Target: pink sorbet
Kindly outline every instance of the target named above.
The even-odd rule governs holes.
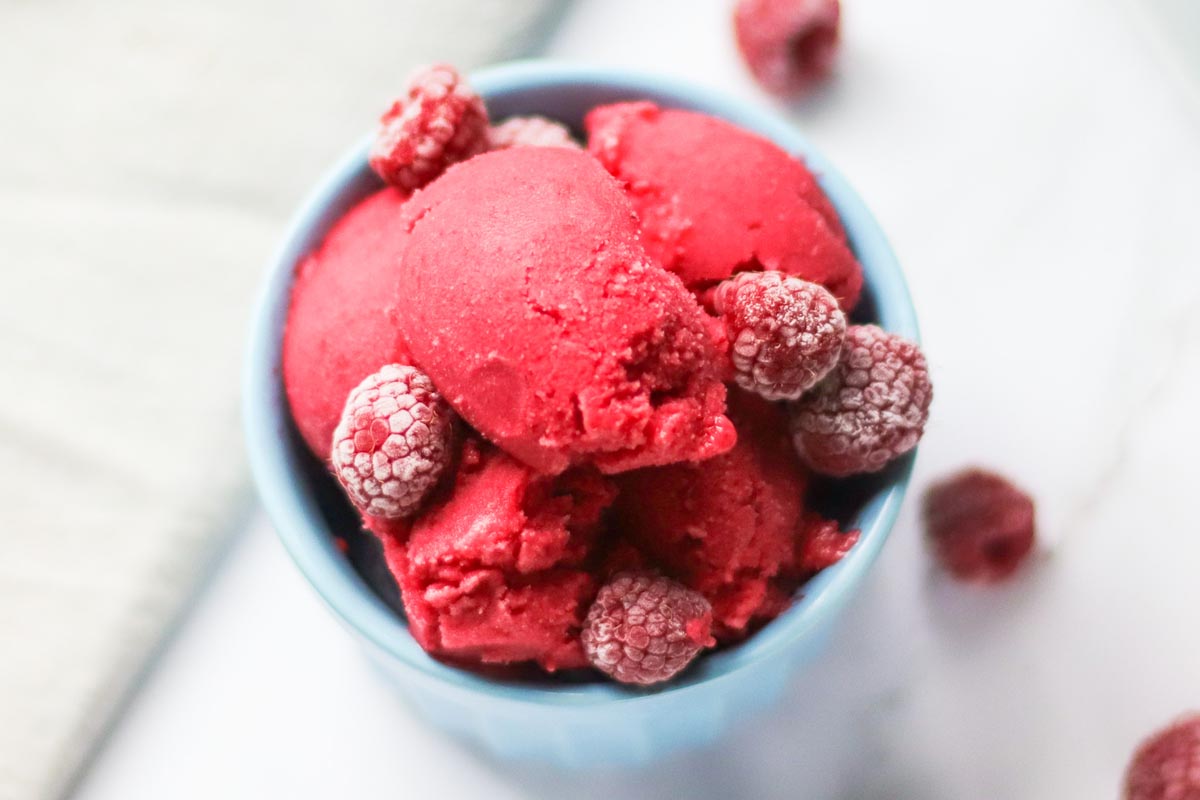
[[[408,354],[394,317],[394,288],[399,253],[406,231],[399,212],[406,198],[394,189],[384,189],[359,202],[332,229],[321,246],[298,266],[293,286],[283,344],[283,380],[293,417],[310,450],[322,460],[329,457],[333,432],[351,390],[387,363],[408,363]]]
[[[410,200],[404,211],[411,231],[400,259],[396,314],[414,358],[457,412],[486,439],[540,472],[557,473],[582,462],[611,473],[649,465],[708,458],[731,448],[735,435],[724,413],[725,388],[721,382],[712,322],[677,277],[657,266],[642,248],[635,215],[619,185],[587,153],[563,148],[511,148],[481,155],[453,167]]]
[[[645,101],[597,107],[588,114],[589,151],[621,182],[641,220],[647,251],[693,289],[703,289],[740,271],[762,269],[779,270],[826,286],[846,311],[852,309],[862,289],[862,270],[847,244],[837,213],[804,163],[765,138],[720,119],[692,111],[663,109]]]
[[[792,449],[785,414],[778,406],[739,390],[731,390],[729,410],[739,435],[737,445],[727,453],[700,464],[679,464],[635,471],[619,477],[620,494],[615,509],[615,527],[654,558],[671,575],[704,594],[713,606],[716,636],[723,639],[738,638],[755,618],[775,616],[787,603],[770,590],[773,578],[791,570],[804,526],[803,500],[808,476]]]
[[[453,482],[413,524],[405,542],[395,539],[388,549],[390,567],[399,584],[411,632],[426,651],[446,659],[505,664],[532,661],[549,671],[587,665],[578,637],[589,605],[599,587],[584,563],[602,531],[601,516],[617,494],[610,480],[589,468],[574,469],[556,477],[539,475],[493,447],[469,441]]]

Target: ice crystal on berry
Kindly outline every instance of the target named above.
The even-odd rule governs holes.
[[[354,504],[366,514],[386,518],[399,518],[411,515],[434,487],[449,461],[453,429],[452,412],[424,373],[411,366],[388,365],[366,379],[351,392],[333,438],[331,458],[334,473]]]

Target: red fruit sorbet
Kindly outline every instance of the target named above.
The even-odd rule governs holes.
[[[629,102],[596,108],[587,116],[588,150],[576,146],[558,121],[522,116],[490,128],[484,104],[449,66],[424,71],[384,117],[370,163],[392,186],[357,203],[297,268],[283,341],[283,381],[296,423],[312,451],[331,465],[366,528],[379,537],[413,637],[433,657],[498,676],[588,668],[637,687],[670,680],[710,645],[738,641],[786,610],[808,578],[842,558],[858,539],[806,507],[809,470],[803,459],[835,475],[873,468],[915,444],[925,420],[931,390],[918,349],[871,326],[847,326],[845,315],[862,292],[862,275],[833,206],[803,162],[760,136],[703,114]],[[369,551],[351,545],[347,556],[370,572]]]
[[[599,587],[584,562],[600,530],[601,514],[616,496],[612,484],[592,469],[575,470],[557,477],[541,476],[492,447],[470,442],[458,469],[453,485],[433,497],[430,507],[414,521],[406,542],[392,545],[389,564],[399,584],[411,632],[428,652],[445,658],[490,663],[535,662],[548,671],[587,665],[579,638],[588,605]]]
[[[322,460],[329,458],[332,435],[351,390],[386,363],[409,363],[409,355],[395,318],[394,287],[401,243],[406,235],[399,213],[405,197],[394,189],[385,189],[358,203],[332,228],[322,245],[299,265],[293,285],[284,337],[282,358],[284,386],[295,423],[311,451]]]
[[[608,473],[681,460],[702,460],[729,449],[736,435],[724,413],[725,388],[720,379],[716,349],[705,313],[677,278],[654,264],[642,248],[633,211],[619,186],[584,152],[562,148],[518,147],[484,154],[454,168],[405,206],[412,230],[400,260],[396,314],[413,356],[454,409],[486,438],[538,471],[554,473],[585,461]]]
[[[595,108],[586,118],[590,152],[622,183],[640,218],[647,250],[667,268],[679,275],[691,288],[706,288],[741,271],[760,269],[777,270],[826,286],[846,311],[854,308],[862,287],[861,268],[846,243],[836,212],[805,165],[769,140],[724,121],[695,112],[660,108],[650,103],[625,103]]]
[[[834,565],[846,555],[858,541],[860,537],[860,531],[855,530],[843,532],[835,521],[824,519],[814,514],[807,519],[804,536],[799,540],[796,561],[794,569],[799,576],[808,576]]]
[[[968,469],[930,487],[924,498],[923,515],[928,540],[939,563],[954,576],[962,580],[987,583],[1001,581],[1011,576],[1031,553],[1035,542],[1035,508],[1030,496],[999,475],[979,469]]]
[[[777,406],[736,389],[730,393],[730,413],[739,434],[734,450],[701,464],[678,464],[633,472],[619,477],[620,494],[615,510],[616,528],[663,566],[665,571],[703,594],[712,604],[718,638],[738,638],[766,604],[770,581],[791,565],[804,517],[803,500],[808,476],[793,451],[788,437],[786,417]]]

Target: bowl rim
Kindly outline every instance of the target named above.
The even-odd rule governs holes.
[[[281,356],[283,329],[295,267],[311,248],[301,246],[364,169],[369,137],[360,141],[325,173],[292,217],[271,259],[253,311],[242,376],[244,437],[252,474],[264,507],[290,557],[338,618],[348,627],[418,677],[455,690],[485,694],[495,700],[517,703],[530,710],[622,703],[649,707],[706,688],[766,659],[784,657],[828,616],[837,614],[873,565],[897,518],[912,472],[913,453],[890,469],[890,483],[867,504],[860,540],[840,562],[805,583],[802,597],[786,611],[740,644],[708,655],[676,680],[650,693],[603,681],[589,684],[517,683],[490,678],[434,660],[413,640],[405,622],[377,597],[333,544],[315,501],[296,476],[298,463],[288,450],[290,415],[282,389]],[[919,342],[916,316],[904,277],[879,224],[850,185],[833,166],[787,119],[765,106],[678,78],[625,69],[531,59],[497,65],[470,74],[471,83],[486,99],[554,88],[601,86],[633,97],[647,97],[719,116],[764,135],[792,153],[802,154],[838,211],[876,303],[880,326]]]

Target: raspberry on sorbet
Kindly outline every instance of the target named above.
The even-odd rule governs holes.
[[[711,636],[712,608],[702,595],[669,578],[650,572],[625,572],[617,575],[601,589],[586,618],[582,639],[586,655],[594,667],[620,682],[638,685],[648,685],[668,680],[687,666],[702,649],[714,643]]]
[[[775,271],[740,273],[719,285],[714,295],[715,310],[722,316],[728,340],[735,381],[740,387],[769,400],[796,400],[835,367],[840,356],[846,327],[845,317],[833,295],[822,286]]]
[[[933,393],[925,358],[917,345],[873,325],[852,325],[847,328],[839,364],[824,380],[792,406],[793,441],[802,459],[815,471],[838,477],[879,471],[892,460],[914,448],[923,434]]]
[[[331,458],[334,473],[354,504],[366,514],[387,518],[409,517],[434,487],[450,459],[450,444],[453,433],[452,411],[434,388],[429,378],[414,367],[389,364],[367,378],[351,392],[333,438]]]

